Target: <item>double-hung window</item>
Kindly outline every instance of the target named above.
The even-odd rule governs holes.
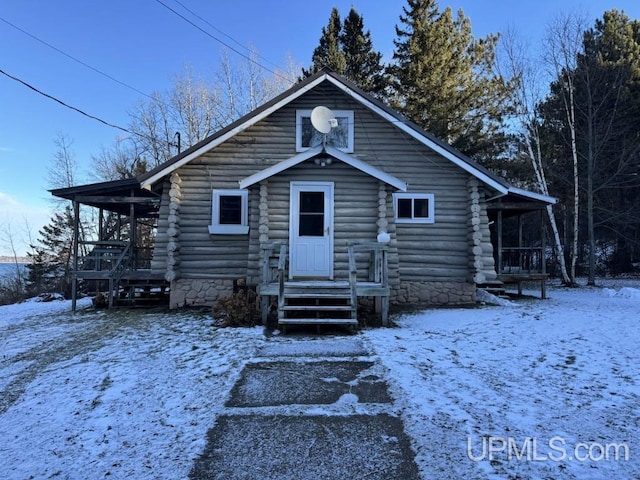
[[[393,193],[395,219],[396,223],[423,223],[427,224],[435,222],[434,213],[434,194],[426,193]]]
[[[247,234],[249,230],[248,219],[248,190],[213,190],[212,195],[212,223],[209,227],[209,234]]]

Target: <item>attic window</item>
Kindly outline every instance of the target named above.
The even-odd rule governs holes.
[[[331,129],[330,133],[326,134],[326,144],[348,153],[354,152],[354,112],[346,110],[333,110],[338,125]],[[317,131],[311,123],[311,114],[312,110],[296,110],[296,151],[301,152],[313,147],[322,145],[325,135]]]
[[[209,227],[209,234],[247,234],[249,230],[248,221],[248,190],[213,190],[212,195],[212,223]]]
[[[434,195],[426,193],[393,193],[395,218],[396,223],[423,223],[427,224],[435,222],[434,213]]]

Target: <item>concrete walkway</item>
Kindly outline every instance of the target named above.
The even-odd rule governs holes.
[[[419,478],[408,439],[389,395],[382,368],[365,348],[358,337],[327,336],[314,338],[272,336],[257,358],[245,366],[213,428],[208,432],[205,450],[195,463],[189,476],[193,480],[216,479],[253,479],[339,480],[347,479],[388,480],[395,479],[410,480]]]

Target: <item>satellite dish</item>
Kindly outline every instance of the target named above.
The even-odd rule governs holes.
[[[317,131],[323,134],[327,134],[331,131],[332,127],[336,123],[334,114],[329,108],[322,106],[317,106],[312,110],[310,119],[313,126]]]

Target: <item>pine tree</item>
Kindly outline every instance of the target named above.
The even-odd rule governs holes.
[[[480,160],[493,158],[500,153],[503,145],[502,123],[503,117],[508,111],[508,86],[502,78],[493,72],[498,35],[490,35],[483,39],[477,40],[473,37],[469,20],[460,9],[455,20],[449,7],[440,13],[436,0],[408,0],[408,7],[403,7],[403,13],[400,17],[401,26],[396,26],[394,64],[388,69],[393,78],[393,105],[413,121],[438,137],[443,139],[463,152]]]
[[[346,67],[343,73],[347,78],[364,90],[380,98],[384,95],[386,83],[384,73],[384,67],[381,61],[383,55],[373,49],[370,31],[364,31],[364,21],[362,16],[352,7],[347,17],[345,18],[340,40],[346,63]]]
[[[303,68],[303,76],[305,77],[317,72],[324,67],[328,67],[335,72],[342,75],[367,92],[378,97],[383,97],[386,87],[385,68],[381,61],[383,56],[374,50],[370,32],[364,30],[364,20],[353,7],[341,25],[339,11],[334,7],[331,12],[330,18],[327,26],[322,28],[322,35],[312,57],[312,64],[308,71]]]
[[[49,224],[45,225],[39,233],[38,246],[31,246],[34,252],[28,253],[32,263],[27,264],[29,289],[31,294],[37,294],[45,292],[56,292],[68,296],[70,292],[71,278],[71,263],[73,259],[73,240],[74,218],[71,207],[67,206],[62,213],[55,213]]]
[[[312,65],[308,71],[303,68],[303,76],[309,76],[315,73],[324,67],[327,67],[337,73],[342,74],[346,71],[346,60],[344,52],[342,50],[340,42],[342,27],[340,16],[338,10],[334,7],[331,12],[328,25],[322,28],[322,34],[320,38],[318,47],[314,50],[312,58]]]

